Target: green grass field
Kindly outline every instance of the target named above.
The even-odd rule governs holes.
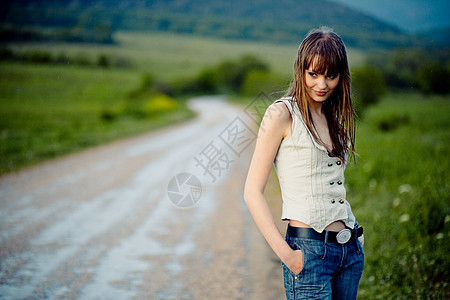
[[[357,163],[349,165],[346,174],[346,182],[348,198],[359,221],[365,227],[366,247],[365,245],[366,265],[361,284],[360,299],[444,299],[450,296],[449,278],[450,262],[448,254],[450,250],[449,238],[450,216],[449,188],[450,152],[450,97],[428,96],[410,93],[389,95],[378,104],[368,110],[357,131]]]
[[[124,137],[157,128],[192,117],[193,113],[186,108],[184,100],[177,101],[177,112],[149,118],[124,114],[112,120],[104,117],[105,112],[119,109],[126,104],[133,106],[128,94],[140,85],[140,74],[134,71],[108,70],[70,66],[25,65],[17,64],[0,64],[0,174],[51,158]]]

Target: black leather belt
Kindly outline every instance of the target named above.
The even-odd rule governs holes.
[[[338,232],[324,230],[322,233],[317,232],[311,228],[293,227],[288,224],[287,230],[287,234],[292,237],[295,237],[309,239],[315,239],[320,240],[326,242],[330,242],[335,243],[344,244],[359,237],[363,234],[363,227],[358,227],[354,229],[350,229],[346,228]]]

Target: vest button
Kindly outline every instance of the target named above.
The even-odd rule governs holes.
[[[331,202],[332,203],[334,204],[336,202],[335,199],[332,199]]]
[[[330,181],[330,183],[328,184],[333,185],[334,183],[334,181]]]
[[[341,165],[341,161],[337,161],[336,163],[337,165]]]
[[[330,168],[333,164],[332,163],[328,163],[328,165]]]
[[[343,182],[339,180],[337,183],[339,185],[343,184],[341,183]]]
[[[339,203],[343,204],[345,202],[343,201],[345,200],[341,199],[340,198]]]

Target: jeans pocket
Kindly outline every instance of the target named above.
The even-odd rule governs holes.
[[[304,255],[305,257],[308,253],[313,255],[322,258],[320,259],[324,259],[326,255],[326,246],[324,242],[319,240],[305,239],[304,238],[301,242],[301,248],[305,250]]]
[[[295,277],[301,273],[304,268],[306,261],[304,248],[303,250],[301,243],[298,239],[299,238],[288,238],[286,240],[291,249],[295,251],[299,249],[302,253],[302,271],[301,269],[300,273],[296,274],[289,269],[284,263],[282,263],[283,267],[283,268],[287,268],[285,269],[290,272],[291,275]]]

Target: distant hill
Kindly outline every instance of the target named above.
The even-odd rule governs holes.
[[[446,28],[445,28],[427,31],[419,34],[423,37],[430,40],[434,43],[440,45],[448,47],[450,47],[450,27]]]
[[[330,0],[339,3],[376,17],[381,20],[397,26],[404,31],[410,33],[419,33],[436,29],[437,28],[444,28],[450,26],[450,20],[449,16],[450,8],[450,1],[446,0],[433,0],[431,1],[423,0],[350,0]]]
[[[298,43],[310,29],[323,25],[331,27],[342,36],[348,46],[363,48],[390,48],[423,45],[429,43],[424,38],[411,36],[390,25],[370,16],[334,2],[322,0],[260,0],[256,1],[226,0],[138,0],[134,1],[120,0],[62,0],[58,1],[50,0],[10,0],[1,2],[0,20],[3,28],[35,28],[36,26],[48,28],[71,28],[71,35],[78,32],[96,30],[103,38],[109,34],[108,30],[143,30],[164,31],[230,38],[261,40],[283,43]]]

